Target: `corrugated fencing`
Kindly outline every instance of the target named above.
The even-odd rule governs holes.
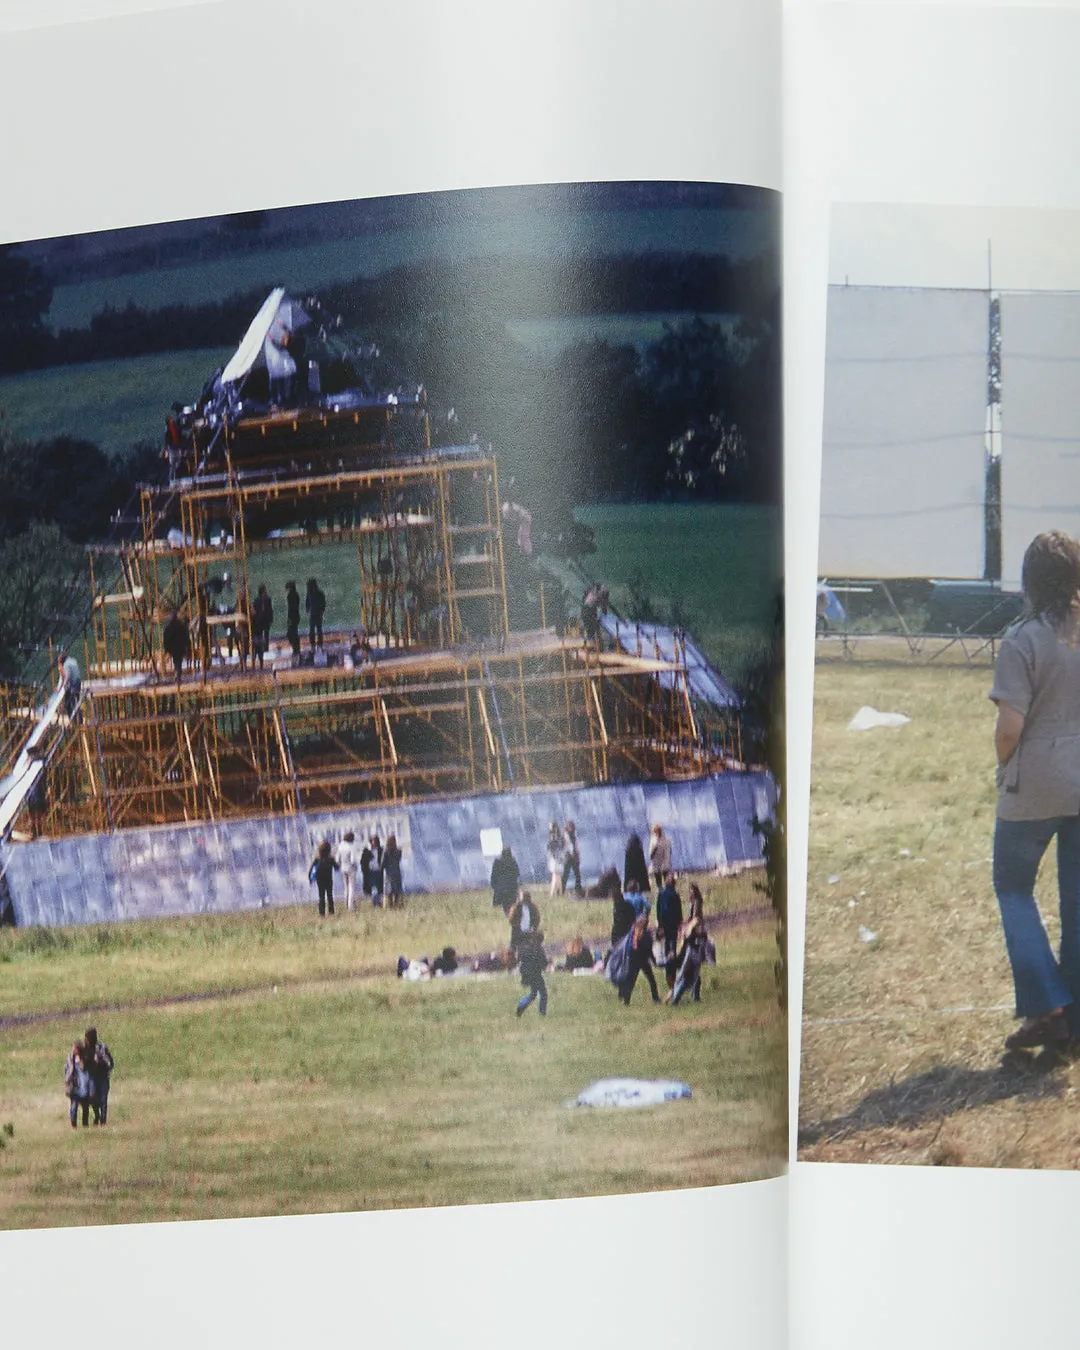
[[[547,884],[545,839],[550,822],[573,819],[578,829],[584,885],[612,865],[621,871],[627,836],[637,832],[646,844],[649,827],[658,822],[672,838],[674,867],[694,871],[761,858],[761,838],[753,832],[753,821],[771,816],[774,799],[773,781],[764,773],[731,773],[688,782],[605,786],[562,791],[545,790],[413,803],[406,806],[345,809],[307,815],[156,828],[11,845],[6,850],[6,878],[18,925],[61,925],[245,910],[314,900],[307,872],[319,840],[337,841],[351,828],[358,842],[377,832],[383,841],[393,832],[402,850],[405,892],[477,889],[488,886],[494,847],[510,844],[526,883]]]

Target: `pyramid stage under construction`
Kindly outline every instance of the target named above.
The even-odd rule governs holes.
[[[747,790],[725,806],[694,807],[720,834],[687,838],[686,868],[761,859],[761,842],[750,823],[773,809],[769,775],[745,768],[738,706],[719,707],[694,686],[702,658],[682,634],[626,628],[618,634],[548,625],[541,585],[535,625],[511,626],[496,459],[474,444],[433,448],[424,400],[421,396],[291,410],[270,407],[235,417],[195,416],[174,451],[169,483],[144,487],[128,539],[92,557],[92,601],[81,653],[85,674],[76,708],[54,696],[43,713],[26,691],[8,687],[0,696],[0,812],[8,880],[18,921],[69,922],[105,917],[93,903],[72,900],[75,872],[98,870],[105,837],[136,833],[157,838],[206,826],[217,839],[260,820],[272,851],[284,821],[300,852],[343,820],[459,803],[613,788],[580,804],[622,831],[626,791],[745,777]],[[296,634],[271,633],[261,664],[253,659],[258,629],[248,586],[249,559],[260,551],[331,543],[356,549],[355,625],[323,634],[318,650],[295,657]],[[188,636],[179,680],[165,629],[179,619]],[[466,879],[452,859],[428,870],[433,886]],[[425,869],[405,856],[414,879]],[[558,816],[555,801],[538,815]],[[675,814],[657,802],[659,819]]]

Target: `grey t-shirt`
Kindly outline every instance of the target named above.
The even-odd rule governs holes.
[[[989,697],[996,702],[1005,702],[1025,717],[1019,743],[1010,759],[997,769],[998,817],[1011,820],[1038,820],[1080,813],[1080,646],[1064,639],[1042,618],[1023,619],[1008,630],[1002,642]]]

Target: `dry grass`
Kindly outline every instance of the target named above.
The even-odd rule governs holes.
[[[1022,1057],[1003,1062],[1000,1044],[1012,1025],[1012,984],[989,873],[994,806],[990,673],[987,667],[819,662],[816,683],[799,1151],[802,1159],[986,1166],[1069,1167],[1080,1165],[1080,1133],[1070,1109],[1080,1083],[1080,1066]],[[851,733],[845,726],[862,704],[905,713],[914,720],[903,728]],[[1056,936],[1056,882],[1052,856],[1045,863],[1038,891],[1052,936]],[[869,942],[860,937],[860,927],[878,936]]]

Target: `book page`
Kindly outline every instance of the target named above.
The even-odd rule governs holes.
[[[462,1343],[507,1333],[534,1344],[560,1327],[603,1344],[631,1293],[629,1228],[654,1279],[634,1302],[638,1328],[668,1334],[677,1299],[663,1283],[668,1250],[701,1318],[744,1345],[782,1346],[786,1328],[783,1021],[766,847],[778,799],[773,690],[779,562],[779,7],[605,8],[373,7],[210,4],[57,12],[48,28],[13,27],[0,48],[5,107],[23,132],[4,141],[1,234],[28,297],[41,277],[53,291],[20,339],[33,358],[0,378],[6,443],[49,444],[57,517],[31,527],[92,538],[112,474],[159,487],[131,494],[132,536],[96,553],[90,630],[38,644],[32,676],[50,696],[33,725],[52,748],[15,765],[8,886],[14,918],[10,1025],[3,1262],[9,1319],[38,1338],[57,1267],[109,1271],[114,1343],[217,1341],[359,1331],[405,1345],[428,1333]],[[88,1007],[117,1060],[107,1098],[91,1073],[89,1125],[72,1068],[69,1126],[59,1067],[86,1019]],[[648,872],[622,978],[608,960],[622,906],[634,910],[632,835]],[[67,545],[41,533],[42,581]],[[37,1074],[61,1107],[29,1110]],[[711,403],[719,378],[742,400]],[[177,1271],[199,1298],[175,1301]],[[518,868],[507,894],[496,863]]]
[[[789,535],[803,600],[793,599],[793,744],[802,744],[810,809],[800,1097],[801,1161],[793,1174],[794,1345],[982,1345],[1068,1334],[1064,1312],[1032,1303],[1012,1281],[1018,1251],[1004,1234],[1037,1230],[1058,1279],[1074,1253],[1067,1194],[1074,1168],[1067,1101],[1073,1068],[1003,1043],[1015,1029],[1013,983],[992,883],[994,709],[989,702],[993,652],[977,621],[993,605],[1017,602],[1018,559],[1030,536],[1051,526],[1031,509],[1069,508],[1075,482],[1064,467],[1053,380],[1074,358],[1056,314],[1075,285],[1072,215],[1077,204],[1071,152],[1079,110],[1065,52],[1077,39],[1075,7],[851,4],[791,7],[793,173],[788,184],[801,257],[787,333],[799,372],[788,388],[790,420],[807,453],[790,444],[788,463],[805,490],[806,517]],[[934,440],[934,467],[906,478],[921,499],[883,492],[894,453],[916,461]],[[815,610],[819,614],[813,760],[810,755]],[[986,485],[996,471],[1003,485],[997,513],[984,512]]]

